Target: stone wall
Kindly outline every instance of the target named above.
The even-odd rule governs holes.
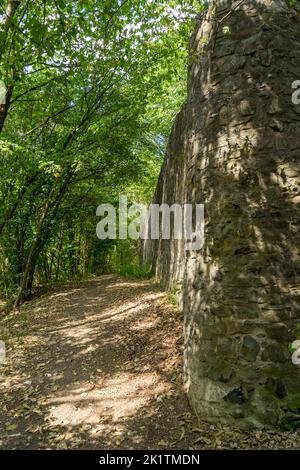
[[[181,241],[158,240],[145,244],[144,257],[152,260],[156,274],[166,289],[181,285],[179,300],[185,314],[185,375],[187,391],[192,404],[200,417],[234,422],[243,426],[300,426],[300,369],[291,362],[288,346],[295,337],[293,329],[300,321],[300,211],[300,107],[291,104],[292,82],[300,77],[299,11],[288,7],[286,1],[212,1],[209,11],[197,26],[192,38],[187,101],[175,121],[154,199],[155,203],[205,203],[205,245],[200,252],[186,252]]]

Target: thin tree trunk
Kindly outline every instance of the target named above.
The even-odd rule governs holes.
[[[60,234],[60,239],[58,253],[56,268],[55,273],[55,282],[57,282],[59,277],[60,266],[62,250],[63,242],[63,232],[61,229]]]
[[[6,39],[9,29],[12,27],[13,23],[13,19],[21,3],[21,0],[10,0],[7,5],[7,7],[3,18],[0,24],[0,63],[2,60],[2,56],[4,52]]]
[[[23,302],[25,298],[28,293],[28,288],[29,280],[30,276],[33,277],[32,270],[36,256],[37,251],[39,246],[42,232],[43,225],[49,211],[52,197],[55,191],[56,187],[55,185],[51,190],[48,196],[46,203],[44,207],[36,229],[36,236],[31,246],[27,260],[21,283],[17,297],[14,306],[16,309]]]
[[[31,291],[35,270],[39,255],[46,241],[42,239],[44,224],[51,209],[52,217],[57,211],[66,192],[72,176],[72,172],[69,172],[61,187],[56,199],[51,204],[53,196],[57,188],[55,184],[49,193],[49,194],[37,226],[35,239],[32,243],[27,260],[25,269],[22,280],[14,306],[17,309],[24,301],[26,297]]]
[[[3,20],[0,24],[0,63],[2,62],[2,58],[5,50],[7,36],[10,29],[14,27],[13,19],[21,3],[21,0],[10,0],[7,5]],[[12,78],[12,83],[7,87],[5,101],[4,103],[0,103],[0,133],[2,132],[7,116],[11,101],[13,91],[14,87],[14,78]],[[14,72],[12,70],[12,77],[14,76]]]
[[[7,89],[5,103],[0,104],[0,133],[2,132],[7,116],[10,105],[12,95],[13,91],[13,85],[10,85]]]

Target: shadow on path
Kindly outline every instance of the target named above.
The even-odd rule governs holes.
[[[4,389],[2,404],[3,410],[0,427],[0,442],[2,448],[79,448],[90,449],[141,448],[145,449],[166,448],[188,448],[184,428],[185,424],[193,421],[181,383],[182,329],[182,317],[167,301],[165,297],[150,281],[122,280],[109,275],[74,286],[54,289],[51,293],[31,302],[28,316],[27,333],[21,345],[8,345],[8,362],[0,384]]]

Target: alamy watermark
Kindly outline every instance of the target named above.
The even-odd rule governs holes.
[[[98,222],[96,231],[98,238],[102,240],[109,239],[155,240],[161,239],[166,240],[185,240],[185,251],[198,251],[203,247],[204,241],[204,204],[180,204],[174,203],[171,207],[167,204],[151,204],[149,207],[143,204],[138,203],[134,203],[129,206],[127,196],[122,195],[119,199],[119,205],[118,210],[111,204],[102,204],[97,209],[96,215],[103,218]]]
[[[292,343],[292,348],[294,352],[293,351],[292,357],[292,361],[294,365],[300,365],[300,340],[297,340]]]
[[[292,84],[292,89],[295,90],[292,94],[292,103],[295,105],[299,105],[300,103],[300,80],[295,80]]]

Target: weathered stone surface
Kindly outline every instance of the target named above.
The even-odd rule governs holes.
[[[269,343],[265,348],[262,353],[261,358],[262,361],[268,361],[272,362],[281,363],[287,362],[289,359],[287,351],[283,350],[281,345],[278,345],[278,343]]]
[[[191,57],[196,57],[189,67],[188,98],[174,124],[154,199],[156,203],[205,203],[205,243],[202,251],[186,252],[183,241],[161,239],[145,244],[144,257],[152,260],[156,275],[166,289],[180,282],[181,288],[178,299],[185,315],[185,381],[190,400],[199,416],[220,421],[232,419],[243,426],[285,425],[290,422],[298,423],[300,404],[300,368],[292,364],[288,349],[294,327],[300,320],[300,162],[300,138],[299,109],[291,101],[291,83],[298,77],[300,69],[299,26],[299,12],[292,10],[287,16],[287,1],[255,0],[241,2],[230,0],[215,0],[203,21],[197,25],[191,41]],[[229,28],[229,34],[222,33],[225,26]]]
[[[257,358],[258,354],[260,350],[260,346],[258,342],[253,338],[250,336],[245,336],[243,341],[242,350],[241,352],[243,357],[248,361],[253,362],[255,362]]]
[[[226,400],[233,404],[244,404],[246,401],[246,399],[243,393],[242,387],[238,389],[234,389],[227,394],[224,398],[224,400]]]

